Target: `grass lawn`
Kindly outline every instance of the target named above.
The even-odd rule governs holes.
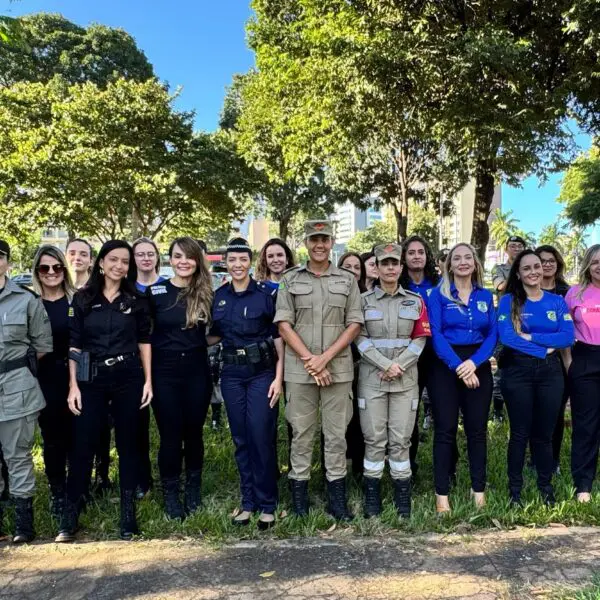
[[[508,505],[506,466],[508,424],[490,423],[488,438],[488,505],[484,510],[476,511],[469,497],[470,486],[464,434],[459,431],[459,446],[460,456],[457,485],[451,492],[450,499],[453,510],[450,516],[439,518],[435,512],[432,460],[432,431],[428,432],[427,439],[419,448],[419,478],[413,493],[413,511],[411,519],[403,521],[397,517],[391,502],[392,490],[387,473],[383,483],[384,511],[379,519],[365,520],[362,516],[362,496],[360,485],[349,475],[350,507],[357,516],[351,524],[338,526],[357,535],[382,535],[397,530],[408,533],[441,532],[455,532],[468,533],[480,528],[509,528],[516,525],[545,526],[552,522],[570,525],[598,525],[600,521],[600,498],[596,492],[590,505],[580,505],[573,500],[573,490],[569,467],[570,445],[570,429],[566,429],[562,455],[561,472],[555,479],[557,505],[549,509],[541,503],[535,485],[535,473],[526,468],[526,484],[523,495],[525,508],[512,510]],[[156,538],[194,536],[217,542],[264,537],[284,538],[292,536],[314,536],[330,528],[334,522],[324,511],[326,499],[325,488],[319,462],[318,445],[315,449],[310,489],[311,511],[309,518],[299,519],[285,513],[291,512],[285,472],[287,468],[287,436],[283,416],[280,415],[279,456],[282,475],[280,482],[280,516],[277,526],[267,533],[260,533],[256,527],[237,528],[230,523],[231,514],[238,505],[239,498],[238,477],[233,455],[233,447],[228,428],[216,433],[205,427],[205,463],[203,481],[204,509],[191,516],[182,523],[169,520],[163,515],[161,493],[156,489],[138,504],[138,518],[143,537]],[[119,509],[118,491],[111,494],[91,503],[81,518],[81,537],[97,540],[117,538]],[[38,485],[35,501],[37,534],[41,538],[52,538],[56,532],[56,525],[49,516],[47,487],[43,467],[40,443],[35,448],[35,457]],[[159,480],[155,459],[158,446],[158,435],[152,419],[152,451],[155,482]],[[117,456],[114,447],[112,451],[111,480],[117,481]]]

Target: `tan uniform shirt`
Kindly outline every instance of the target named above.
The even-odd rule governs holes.
[[[47,353],[53,350],[52,334],[50,322],[41,300],[32,293],[25,290],[7,278],[6,285],[0,293],[0,362],[17,359],[25,356],[30,346],[38,353]],[[22,367],[0,375],[0,422],[11,420],[32,414],[44,408],[45,401],[37,380],[27,367]]]
[[[493,286],[495,291],[497,291],[499,285],[504,282],[507,281],[510,271],[512,265],[507,263],[502,264],[496,264],[493,268],[491,273]]]
[[[279,288],[274,322],[288,322],[303,341],[311,353],[319,356],[332,345],[349,325],[353,323],[363,324],[363,317],[360,304],[360,293],[354,275],[348,271],[331,265],[320,277],[309,271],[305,265],[288,270],[283,277]],[[315,383],[314,378],[307,373],[301,360],[290,347],[286,345],[284,378],[286,382],[297,383]],[[350,345],[337,355],[328,365],[334,383],[349,382],[353,380],[353,363]]]
[[[406,390],[407,380],[417,384],[417,363],[427,338],[430,334],[427,316],[423,301],[420,296],[399,286],[395,294],[391,295],[377,287],[363,294],[361,299],[365,322],[356,341],[361,357],[359,380],[360,384],[391,392]],[[389,382],[381,380],[379,374],[387,369],[394,363],[399,365],[405,373],[401,377]]]

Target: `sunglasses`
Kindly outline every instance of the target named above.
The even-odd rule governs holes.
[[[63,272],[65,268],[62,264],[57,263],[53,265],[39,265],[37,268],[38,273],[44,274],[48,274],[52,271],[57,274]]]

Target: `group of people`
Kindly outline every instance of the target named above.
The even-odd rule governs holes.
[[[281,396],[289,426],[289,484],[294,514],[307,516],[314,439],[320,423],[329,513],[339,520],[351,520],[346,491],[347,456],[363,480],[365,517],[374,517],[382,511],[381,482],[387,460],[393,485],[393,502],[400,517],[411,516],[411,485],[417,470],[418,410],[426,387],[434,426],[433,458],[437,513],[451,512],[449,494],[458,461],[457,436],[460,413],[464,424],[474,506],[485,506],[487,424],[495,385],[490,361],[496,352],[500,386],[511,426],[507,460],[510,502],[520,506],[526,450],[529,445],[543,501],[554,504],[553,480],[563,435],[565,404],[570,397],[572,416],[572,471],[579,502],[589,502],[600,445],[600,302],[600,246],[591,246],[583,261],[579,284],[569,289],[563,277],[564,261],[553,246],[527,249],[524,240],[513,236],[506,247],[509,261],[493,270],[493,284],[500,300],[484,287],[484,271],[474,247],[460,242],[436,260],[426,240],[412,235],[401,244],[381,244],[365,255],[345,253],[335,265],[329,260],[335,240],[331,221],[315,219],[304,224],[308,263],[299,266],[285,241],[273,238],[261,250],[252,276],[253,252],[245,239],[233,238],[226,247],[225,262],[231,280],[214,292],[202,242],[185,236],[172,241],[168,251],[173,277],[160,278],[160,251],[151,239],[106,241],[95,258],[88,241],[71,240],[64,254],[52,245],[39,248],[33,263],[34,293],[19,287],[7,277],[11,248],[0,240],[0,439],[16,513],[14,542],[27,542],[34,538],[32,497],[35,489],[32,456],[35,424],[39,419],[53,516],[58,524],[58,543],[75,540],[79,517],[94,490],[109,485],[107,467],[112,425],[118,454],[121,509],[120,536],[128,540],[138,533],[135,502],[153,486],[149,442],[150,406],[154,413],[160,438],[158,464],[166,516],[180,520],[202,507],[203,431],[214,383],[207,348],[220,344],[220,389],[225,403],[240,479],[241,503],[232,523],[246,527],[256,511],[260,530],[274,526],[278,501],[277,421]]]

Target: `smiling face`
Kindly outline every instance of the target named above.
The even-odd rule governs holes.
[[[182,248],[177,244],[175,244],[171,252],[170,263],[176,275],[182,278],[190,278],[195,272],[197,268],[197,262],[192,258],[187,256]]]
[[[475,259],[472,250],[467,246],[463,245],[459,245],[452,251],[452,255],[450,261],[450,269],[454,274],[455,276],[464,277],[471,277],[475,270]]]
[[[270,245],[265,252],[265,256],[267,267],[271,275],[280,275],[286,269],[287,259],[285,251],[283,247],[277,244]]]
[[[426,261],[426,251],[424,245],[418,241],[412,241],[409,245],[406,251],[405,258],[406,265],[409,271],[422,271],[425,269]]]
[[[44,289],[55,289],[62,286],[65,278],[64,267],[56,258],[48,255],[42,255],[37,268],[39,279]]]
[[[402,266],[399,260],[392,258],[386,258],[379,262],[378,272],[380,281],[385,284],[396,284],[400,277],[402,270]]]
[[[550,252],[541,251],[540,254],[540,258],[542,265],[543,273],[543,277],[551,279],[556,276],[558,265],[557,261],[553,254]]]
[[[86,273],[89,271],[92,261],[90,248],[86,243],[75,241],[69,244],[66,251],[66,258],[69,265],[75,273]]]
[[[119,282],[127,276],[130,264],[130,254],[127,248],[116,248],[105,255],[105,257],[99,261],[100,266],[104,271],[105,278],[114,282]]]
[[[342,267],[351,271],[354,275],[357,281],[361,278],[361,262],[359,258],[355,256],[347,256],[344,260],[341,266]]]
[[[518,273],[523,285],[531,287],[535,287],[540,285],[543,275],[542,265],[540,259],[535,254],[524,256],[520,263]]]
[[[138,271],[142,273],[156,273],[157,255],[156,250],[152,244],[143,242],[136,245],[134,252],[135,261]]]
[[[366,275],[367,279],[374,280],[379,279],[379,273],[376,258],[372,255],[365,263]]]
[[[333,240],[331,236],[325,235],[313,235],[305,240],[305,244],[307,248],[310,260],[316,263],[324,263],[328,261],[333,245]]]
[[[596,286],[600,287],[600,250],[594,254],[590,263],[589,271],[592,283]]]
[[[246,252],[227,252],[226,263],[228,272],[231,276],[233,281],[238,282],[243,282],[248,277],[251,266],[251,260],[250,255]]]

